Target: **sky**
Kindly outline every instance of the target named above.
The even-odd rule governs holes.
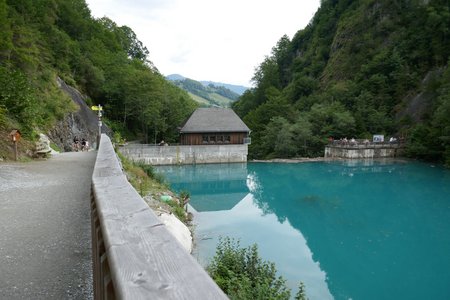
[[[313,17],[320,4],[320,0],[86,0],[94,18],[108,17],[120,26],[125,25],[129,27],[136,33],[137,37],[149,50],[149,59],[163,75],[178,74],[198,81],[204,80],[241,85],[249,87],[256,68],[262,63],[265,57],[271,54],[271,50],[285,33],[292,38],[298,30],[303,29]]]

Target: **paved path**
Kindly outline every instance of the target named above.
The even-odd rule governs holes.
[[[92,299],[92,278],[90,216],[90,187],[96,151],[59,154],[46,161],[23,163],[0,163],[0,299]]]

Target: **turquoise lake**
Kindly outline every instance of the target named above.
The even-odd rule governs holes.
[[[157,167],[158,172],[163,173],[173,189],[190,191],[191,196],[190,209],[194,214],[196,248],[194,255],[204,266],[214,254],[219,237],[228,236],[240,239],[242,246],[257,243],[261,258],[275,262],[279,274],[285,278],[295,294],[299,281],[304,281],[309,299],[450,299],[450,171],[438,166],[418,162],[382,160],[376,161],[317,162],[292,164],[270,163],[222,164]]]

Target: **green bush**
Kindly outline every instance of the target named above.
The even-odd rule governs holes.
[[[0,105],[0,125],[4,124],[5,123],[6,115],[7,111],[5,107]]]
[[[264,261],[259,257],[257,245],[255,244],[246,248],[241,248],[239,241],[226,237],[219,240],[215,255],[207,268],[208,273],[223,291],[232,299],[290,299],[291,292],[286,285],[286,281],[281,276],[277,277],[276,272],[275,263]],[[304,286],[300,283],[301,290],[296,294],[296,299],[306,299],[304,293]]]
[[[171,206],[173,214],[181,221],[184,223],[188,222],[187,221],[186,213],[184,209],[182,204],[175,200],[170,200],[166,202],[169,206]]]

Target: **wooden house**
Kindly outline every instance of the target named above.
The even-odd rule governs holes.
[[[180,144],[185,145],[203,145],[238,144],[249,144],[250,140],[249,136],[250,130],[234,111],[228,108],[197,108],[185,123],[180,131]]]

